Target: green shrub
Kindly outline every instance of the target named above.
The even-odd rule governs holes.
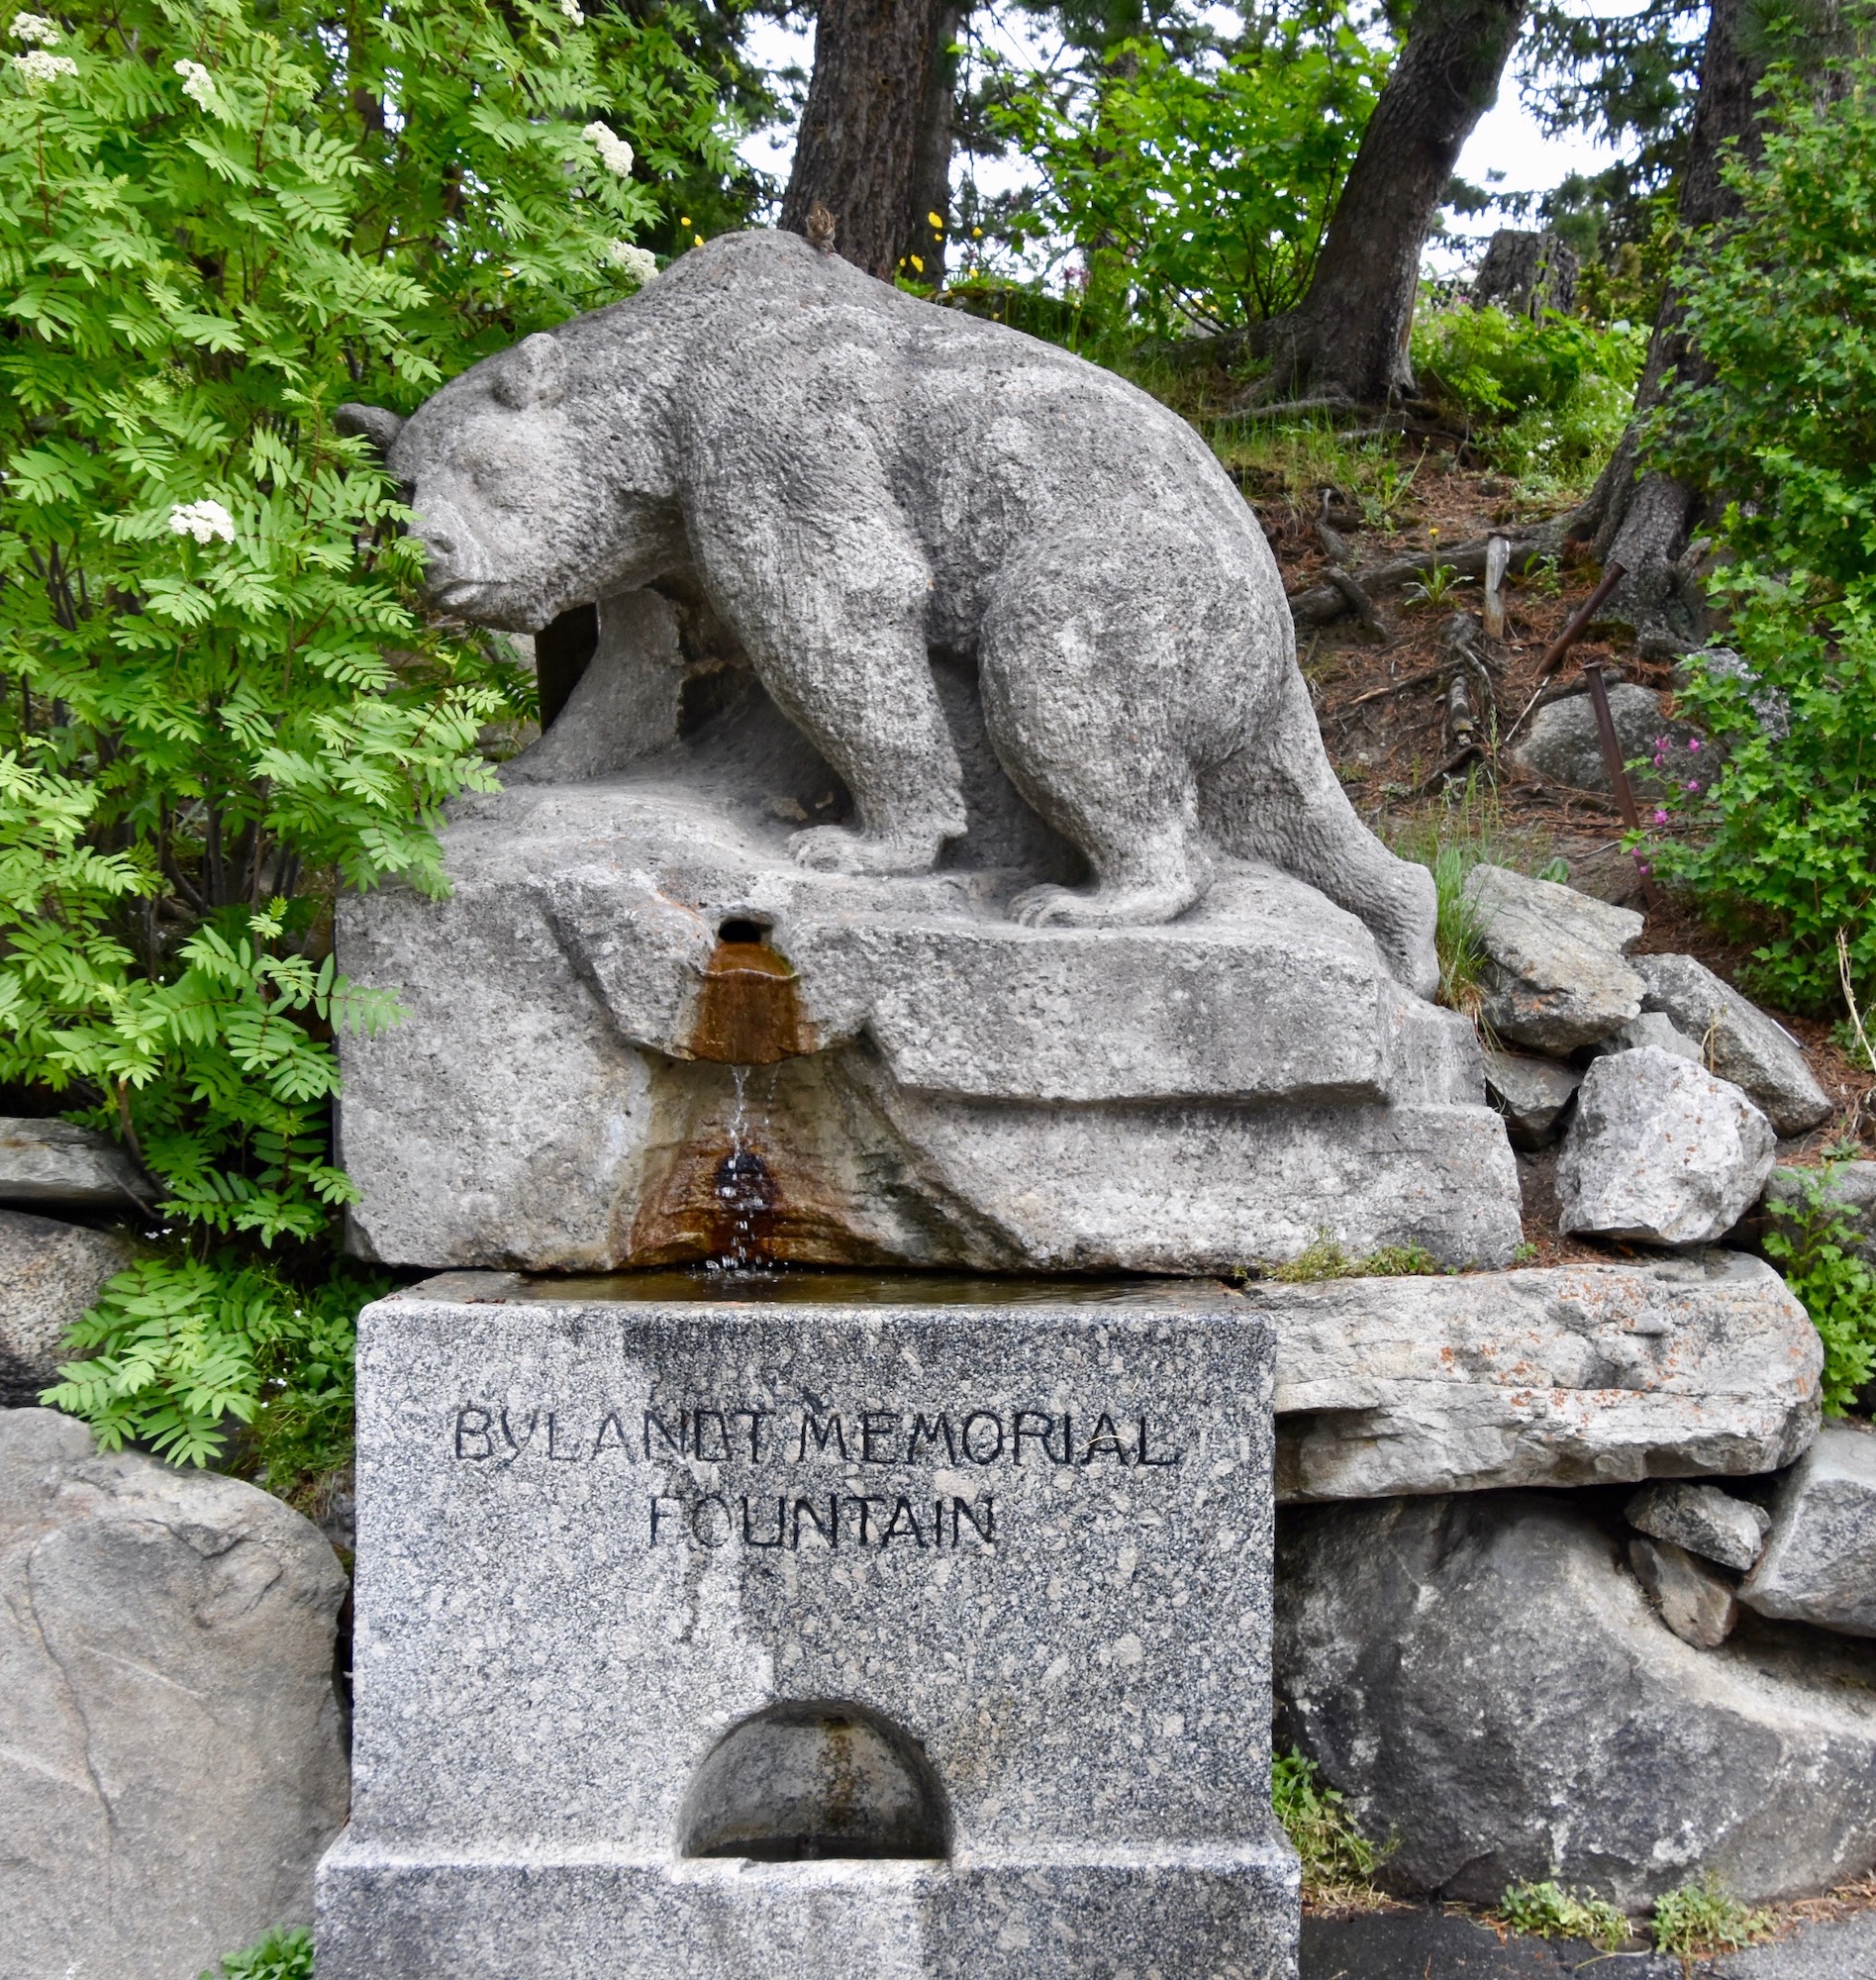
[[[200,1980],[314,1980],[314,1939],[311,1930],[296,1929],[272,1931],[252,1947],[222,1960],[213,1973],[205,1972]]]
[[[1275,1753],[1272,1764],[1272,1806],[1301,1861],[1304,1898],[1316,1903],[1345,1903],[1371,1896],[1370,1881],[1385,1853],[1364,1838],[1344,1811],[1342,1793],[1320,1783],[1318,1763],[1295,1751]]]
[[[1525,480],[1563,483],[1595,471],[1608,456],[1626,427],[1647,342],[1645,332],[1624,322],[1605,328],[1547,311],[1538,322],[1498,309],[1457,304],[1417,314],[1412,346],[1413,364],[1423,389],[1480,430],[1476,442],[1494,465]]]
[[[334,407],[354,397],[406,408],[481,353],[636,287],[645,267],[631,238],[660,214],[652,174],[728,162],[712,88],[652,10],[579,9],[545,0],[393,0],[344,17],[292,0],[120,0],[11,21],[19,54],[0,63],[0,1080],[119,1137],[151,1177],[165,1259],[118,1281],[81,1337],[95,1360],[54,1392],[112,1438],[136,1435],[199,1462],[216,1452],[221,1419],[254,1420],[278,1398],[304,1427],[322,1420],[336,1380],[333,1302],[358,1298],[358,1280],[334,1267],[336,1217],[352,1190],[332,1156],[333,1028],[390,1022],[394,1008],[338,978],[328,953],[334,894],[393,878],[441,891],[437,823],[449,796],[494,784],[477,733],[527,709],[526,680],[491,642],[425,621],[397,493],[362,442],[336,434]]]
[[[1747,1908],[1730,1896],[1711,1873],[1705,1879],[1684,1885],[1658,1899],[1652,1913],[1652,1936],[1656,1952],[1686,1958],[1740,1948],[1770,1936],[1774,1928],[1771,1913]]]
[[[1859,1237],[1835,1188],[1842,1164],[1802,1172],[1797,1200],[1770,1200],[1763,1245],[1812,1320],[1824,1343],[1823,1405],[1831,1414],[1842,1414],[1876,1374],[1876,1273],[1853,1253]]]
[[[1824,103],[1806,78],[1774,79],[1762,161],[1727,167],[1744,212],[1682,270],[1687,326],[1706,373],[1676,387],[1652,428],[1653,459],[1700,487],[1724,490],[1730,498],[1716,533],[1721,555],[1711,594],[1731,615],[1725,642],[1742,655],[1756,679],[1707,673],[1684,697],[1703,723],[1728,742],[1728,753],[1716,780],[1673,801],[1700,830],[1657,848],[1657,869],[1685,884],[1723,925],[1758,940],[1753,986],[1788,1008],[1826,1010],[1840,998],[1836,940],[1842,932],[1848,974],[1865,1005],[1876,998],[1876,91],[1866,58],[1845,94]],[[1789,721],[1761,725],[1767,695],[1783,696]]]
[[[1619,1949],[1629,1935],[1628,1920],[1617,1908],[1596,1896],[1562,1888],[1553,1881],[1511,1885],[1498,1905],[1498,1916],[1513,1930],[1530,1934],[1583,1939],[1609,1950]]]

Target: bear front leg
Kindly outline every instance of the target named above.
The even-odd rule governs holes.
[[[763,688],[841,778],[853,799],[858,825],[814,827],[793,836],[790,848],[801,863],[818,869],[858,874],[922,873],[933,867],[944,842],[966,832],[961,771],[933,678],[923,626],[930,577],[922,554],[900,532],[875,526],[856,533],[849,518],[837,549],[821,532],[806,532],[790,517],[786,545],[764,544],[770,555],[750,556],[747,543],[735,545],[733,572],[720,593]]]

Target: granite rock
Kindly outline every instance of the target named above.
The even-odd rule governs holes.
[[[595,784],[530,784],[458,803],[443,842],[453,893],[441,903],[390,887],[341,902],[338,946],[348,974],[396,992],[406,1021],[374,1037],[342,1037],[341,1146],[361,1194],[349,1225],[355,1249],[389,1263],[592,1270],[728,1255],[740,1244],[779,1262],[1212,1272],[1302,1252],[1325,1229],[1351,1253],[1416,1241],[1448,1263],[1506,1264],[1522,1237],[1516,1164],[1484,1085],[1472,1027],[1401,989],[1359,920],[1272,867],[1222,866],[1204,902],[1167,927],[1097,930],[1019,926],[1001,905],[1042,855],[987,746],[980,753],[983,838],[1010,864],[871,879],[821,873],[795,863],[768,801],[779,789],[811,799],[819,771],[754,690],[691,740]],[[752,1213],[740,1235],[725,1215],[724,1164],[745,1173]],[[959,736],[979,735],[968,680],[945,674]]]
[[[1762,678],[1735,650],[1723,647],[1709,647],[1685,655],[1672,669],[1672,684],[1677,691],[1686,689],[1702,679],[1728,679],[1737,682],[1743,691],[1752,723],[1772,742],[1783,742],[1790,734],[1790,702],[1785,690],[1760,686]]]
[[[1624,956],[1643,929],[1643,917],[1570,888],[1489,864],[1479,864],[1468,874],[1463,895],[1474,911],[1484,953],[1482,1018],[1498,1037],[1558,1057],[1606,1037],[1640,1014],[1646,984]]]
[[[1549,1059],[1535,1058],[1489,1048],[1484,1053],[1488,1098],[1504,1117],[1512,1146],[1529,1152],[1548,1145],[1556,1139],[1561,1119],[1581,1082],[1581,1071]]]
[[[1107,1980],[1160,1970],[1287,1980],[1294,1974],[1298,1872],[1269,1809],[1270,1333],[1223,1288],[929,1281],[911,1307],[905,1278],[694,1281],[672,1273],[561,1289],[462,1273],[379,1302],[360,1321],[354,1701],[356,1785],[350,1829],[320,1869],[320,1980],[594,1980],[619,1972],[744,1980],[785,1970],[812,1980],[951,1979],[1020,1967],[1042,1980]],[[800,1861],[815,1836],[839,1853]]]
[[[1649,1046],[1698,1063],[1703,1059],[1701,1043],[1677,1029],[1671,1020],[1661,1013],[1644,1011],[1641,1016],[1617,1029],[1612,1035],[1587,1048],[1593,1057]],[[1638,968],[1644,958],[1636,958]]]
[[[126,1212],[152,1202],[155,1192],[108,1136],[55,1119],[0,1118],[0,1204]]]
[[[95,1303],[104,1282],[131,1263],[132,1246],[121,1237],[23,1213],[0,1210],[0,1409],[37,1404],[40,1392],[56,1380],[66,1332]]]
[[[300,1515],[248,1484],[129,1454],[96,1455],[84,1425],[45,1410],[0,1411],[0,1899],[7,1925],[0,1971],[85,1980],[187,1980],[272,1927],[310,1920],[314,1863],[345,1820],[348,1784],[343,1723],[333,1681],[335,1622],[346,1582],[329,1546]]]
[[[1738,1614],[1733,1585],[1706,1562],[1675,1543],[1637,1534],[1629,1541],[1629,1558],[1631,1569],[1673,1634],[1698,1649],[1716,1649],[1730,1634]]]
[[[1574,1501],[1521,1493],[1404,1500],[1287,1512],[1280,1527],[1275,1650],[1279,1733],[1316,1759],[1366,1833],[1399,1838],[1382,1875],[1398,1890],[1491,1905],[1511,1882],[1550,1879],[1595,1889],[1630,1913],[1707,1869],[1748,1903],[1799,1897],[1861,1875],[1876,1854],[1876,1647],[1745,1617],[1721,1648],[1700,1651],[1675,1636],[1622,1561],[1623,1541]]]
[[[1748,1571],[1761,1556],[1771,1516],[1759,1505],[1710,1485],[1662,1481],[1648,1486],[1629,1500],[1625,1518],[1640,1533],[1681,1547],[1736,1571]]]
[[[932,650],[974,656],[995,753],[1034,810],[1083,858],[1088,886],[1041,878],[1004,904],[1024,924],[1100,928],[1160,925],[1203,898],[1218,854],[1274,861],[1365,921],[1403,984],[1429,995],[1436,984],[1432,876],[1391,854],[1358,820],[1328,759],[1298,666],[1280,576],[1253,513],[1192,428],[1141,391],[1056,346],[907,295],[787,233],[741,233],[698,247],[634,296],[469,366],[405,421],[367,412],[412,499],[435,602],[471,622],[532,633],[570,608],[653,587],[704,601],[766,692],[841,782],[852,815],[800,830],[791,856],[808,868],[855,876],[927,874],[970,828],[965,774],[933,672]]]
[[[1781,1137],[1805,1134],[1828,1116],[1832,1106],[1810,1069],[1802,1048],[1779,1025],[1692,956],[1662,954],[1635,957],[1632,965],[1646,984],[1645,1011],[1664,1014],[1680,1032],[1692,1039],[1712,1071],[1741,1088],[1761,1108]]]
[[[1740,1590],[1740,1600],[1763,1615],[1801,1621],[1857,1636],[1876,1636],[1876,1434],[1839,1423],[1827,1423],[1807,1453],[1782,1482],[1772,1507],[1772,1527],[1757,1566]]]
[[[1758,1474],[1793,1462],[1817,1433],[1822,1352],[1815,1329],[1774,1270],[1747,1254],[1717,1250],[1636,1266],[1596,1263],[1493,1274],[1252,1284],[1244,1298],[1268,1319],[1277,1336],[1278,1493],[1286,1502],[1525,1486],[1573,1486],[1684,1475]]]
[[[1658,795],[1670,782],[1683,783],[1692,775],[1703,784],[1714,753],[1699,730],[1666,715],[1660,694],[1632,683],[1619,682],[1608,687],[1608,700],[1630,784],[1637,796]],[[1586,691],[1551,701],[1537,712],[1523,742],[1514,750],[1514,761],[1531,776],[1579,790],[1607,792],[1612,788],[1591,697]]]
[[[1562,1230],[1681,1246],[1709,1242],[1729,1231],[1758,1197],[1775,1161],[1775,1136],[1768,1120],[1736,1086],[1680,1057],[1650,1046],[1598,1058],[1585,1076],[1557,1168]]]

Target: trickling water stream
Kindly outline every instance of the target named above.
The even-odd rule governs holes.
[[[748,1104],[749,1065],[737,1064],[732,1067],[736,1097],[730,1126],[731,1149],[718,1165],[712,1187],[719,1209],[712,1228],[712,1251],[706,1267],[715,1272],[744,1273],[774,1269],[761,1242],[764,1224],[775,1208],[776,1188],[760,1153],[749,1144]]]

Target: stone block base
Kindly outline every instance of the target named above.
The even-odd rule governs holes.
[[[1029,1980],[1292,1980],[1296,1970],[1298,1875],[1293,1853],[1275,1838],[1077,1860],[750,1862],[742,1860],[633,1860],[620,1856],[398,1856],[341,1841],[321,1868],[317,1961],[322,1980],[975,1980],[986,1973],[1021,1972]]]

